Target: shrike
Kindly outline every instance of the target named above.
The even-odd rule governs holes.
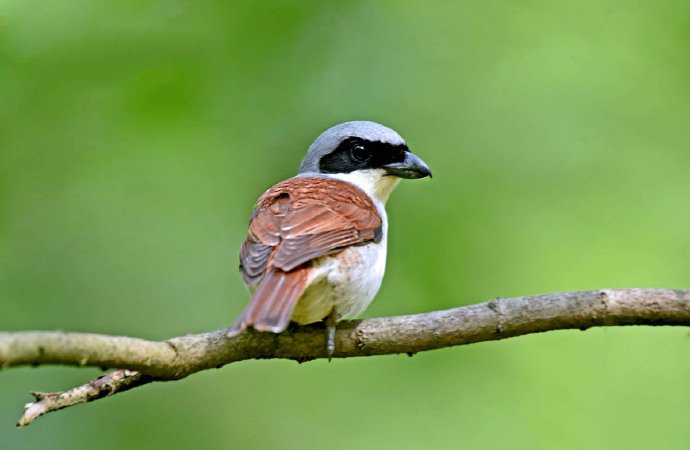
[[[327,352],[330,358],[334,351],[335,326],[339,320],[356,317],[365,310],[379,289],[385,272],[388,221],[384,203],[402,178],[413,179],[431,176],[431,171],[421,159],[410,152],[404,140],[393,130],[377,123],[366,121],[352,121],[337,125],[323,132],[309,148],[297,175],[273,186],[260,197],[250,219],[248,234],[240,250],[240,270],[244,281],[252,294],[250,302],[228,333],[233,336],[249,326],[259,331],[279,333],[285,330],[291,320],[300,324],[307,324],[327,319]]]

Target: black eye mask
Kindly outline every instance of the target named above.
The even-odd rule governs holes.
[[[367,141],[357,138],[349,138],[342,141],[340,145],[331,153],[322,157],[319,162],[319,171],[322,173],[349,173],[357,170],[382,168],[386,165],[393,163],[399,163],[405,161],[405,154],[409,151],[406,145],[402,144],[398,145],[394,145],[382,142],[377,142]]]

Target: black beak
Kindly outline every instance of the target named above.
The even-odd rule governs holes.
[[[405,159],[401,162],[397,162],[384,165],[383,168],[386,170],[387,174],[407,179],[413,179],[422,178],[427,176],[432,177],[432,173],[431,171],[424,161],[411,152],[405,152]]]

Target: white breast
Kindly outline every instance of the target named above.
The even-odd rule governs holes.
[[[382,219],[382,241],[375,243],[350,247],[334,255],[321,257],[313,261],[312,266],[314,270],[308,287],[300,298],[292,316],[293,321],[303,324],[321,321],[335,308],[338,319],[354,318],[363,312],[371,302],[379,289],[384,275],[386,262],[388,221],[385,209],[385,203],[390,193],[400,181],[395,177],[384,177],[382,170],[368,170],[344,174],[333,175],[333,177],[355,184],[372,198]]]
[[[309,286],[299,300],[292,317],[293,321],[304,324],[320,321],[330,313],[331,309],[335,308],[338,319],[354,318],[363,312],[369,305],[380,288],[385,270],[386,258],[386,237],[387,225],[384,219],[383,234],[382,242],[350,247],[337,254],[319,258],[313,262],[314,271]]]

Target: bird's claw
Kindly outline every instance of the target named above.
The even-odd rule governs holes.
[[[335,349],[335,334],[336,328],[335,324],[327,324],[327,336],[326,349],[329,362],[330,362],[334,353]]]
[[[327,318],[325,323],[326,327],[326,348],[328,360],[330,362],[334,354],[335,350],[335,335],[337,322],[337,318],[336,313],[334,308]]]

